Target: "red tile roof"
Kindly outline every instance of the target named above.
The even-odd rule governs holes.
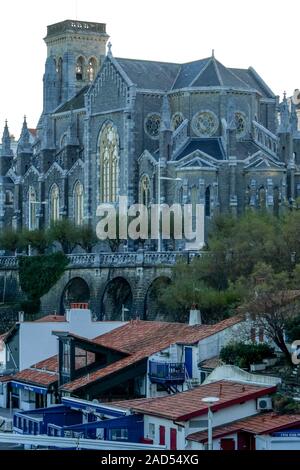
[[[11,380],[12,380],[12,375],[2,375],[4,376],[0,376],[0,382],[7,382]]]
[[[34,321],[39,323],[44,322],[65,322],[66,320],[65,316],[61,315],[50,315],[43,317],[36,320]]]
[[[190,344],[194,344],[200,340],[217,333],[227,328],[239,323],[243,320],[243,316],[235,316],[213,325],[199,325],[191,326],[181,323],[152,322],[136,320],[130,322],[108,333],[97,337],[93,340],[96,344],[125,353],[130,354],[130,356],[120,360],[106,367],[63,385],[63,390],[69,391],[74,391],[102,378],[117,372],[125,367],[131,366],[159,351],[166,348],[175,343]]]
[[[58,356],[53,356],[49,358],[38,363],[34,365],[29,368],[15,374],[16,375],[11,376],[11,380],[29,383],[36,385],[46,386],[50,386],[58,381]]]
[[[271,387],[259,386],[246,383],[241,383],[222,380],[221,381],[199,386],[191,390],[173,395],[163,397],[132,400],[113,403],[120,407],[151,415],[162,417],[173,420],[186,421],[202,414],[206,414],[208,409],[207,404],[201,401],[204,397],[213,396],[219,397],[219,401],[211,407],[212,411],[228,407],[243,402],[258,398],[258,397],[270,394],[276,392],[276,386]]]
[[[36,385],[45,386],[50,386],[51,384],[55,384],[58,380],[58,374],[52,373],[50,373],[46,371],[42,372],[34,369],[26,369],[20,372],[19,372],[13,376],[11,376],[11,380],[28,383]]]
[[[239,431],[245,431],[254,434],[268,434],[285,429],[300,425],[300,414],[296,414],[280,415],[273,412],[268,412],[249,417],[232,423],[214,428],[212,437],[217,438]],[[191,434],[186,438],[189,440],[204,443],[208,441],[207,431],[202,431]]]

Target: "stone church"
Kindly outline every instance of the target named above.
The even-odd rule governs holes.
[[[204,203],[207,226],[215,213],[222,212],[242,214],[246,207],[266,209],[277,214],[283,205],[292,204],[300,194],[300,139],[296,108],[284,95],[282,103],[253,68],[243,69],[226,67],[214,56],[183,64],[119,58],[113,56],[105,24],[67,20],[47,27],[45,41],[47,48],[44,81],[43,110],[33,137],[25,119],[16,151],[12,151],[10,134],[6,123],[4,130],[0,160],[0,226],[40,228],[62,218],[69,218],[79,225],[86,223],[97,224],[96,209],[100,202],[117,203],[119,195],[127,195],[129,202],[158,203],[158,173],[160,173],[160,201],[168,204],[177,203]]]

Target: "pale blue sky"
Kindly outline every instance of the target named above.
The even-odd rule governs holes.
[[[300,87],[299,61],[299,22],[300,4],[299,0],[272,1],[266,0],[150,0],[25,0],[11,0],[1,4],[1,19],[0,38],[1,50],[0,123],[1,129],[6,117],[9,121],[10,129],[18,137],[24,114],[28,115],[28,123],[31,128],[35,126],[42,107],[42,80],[46,49],[42,39],[46,33],[46,26],[66,19],[75,19],[107,23],[107,30],[111,37],[113,55],[122,57],[140,58],[176,62],[185,62],[209,56],[214,48],[216,58],[225,65],[232,67],[244,67],[253,66],[273,90],[278,94],[282,94],[285,89],[291,95],[294,89]]]

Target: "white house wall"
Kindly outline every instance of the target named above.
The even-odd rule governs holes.
[[[70,317],[68,322],[28,322],[20,323],[19,357],[20,361],[19,370],[21,371],[39,362],[56,354],[58,350],[57,337],[52,335],[52,331],[66,331],[90,339],[108,332],[125,324],[121,322],[96,322],[92,321],[89,310],[75,309],[70,312]],[[85,314],[86,318],[82,318]]]

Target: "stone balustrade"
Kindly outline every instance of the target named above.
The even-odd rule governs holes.
[[[142,252],[114,253],[98,253],[76,254],[71,254],[67,255],[69,260],[69,269],[84,267],[94,268],[117,267],[169,266],[173,266],[180,260],[187,263],[191,262],[195,257],[202,256],[203,252]],[[3,269],[9,270],[18,268],[18,256],[0,256],[0,270]]]

